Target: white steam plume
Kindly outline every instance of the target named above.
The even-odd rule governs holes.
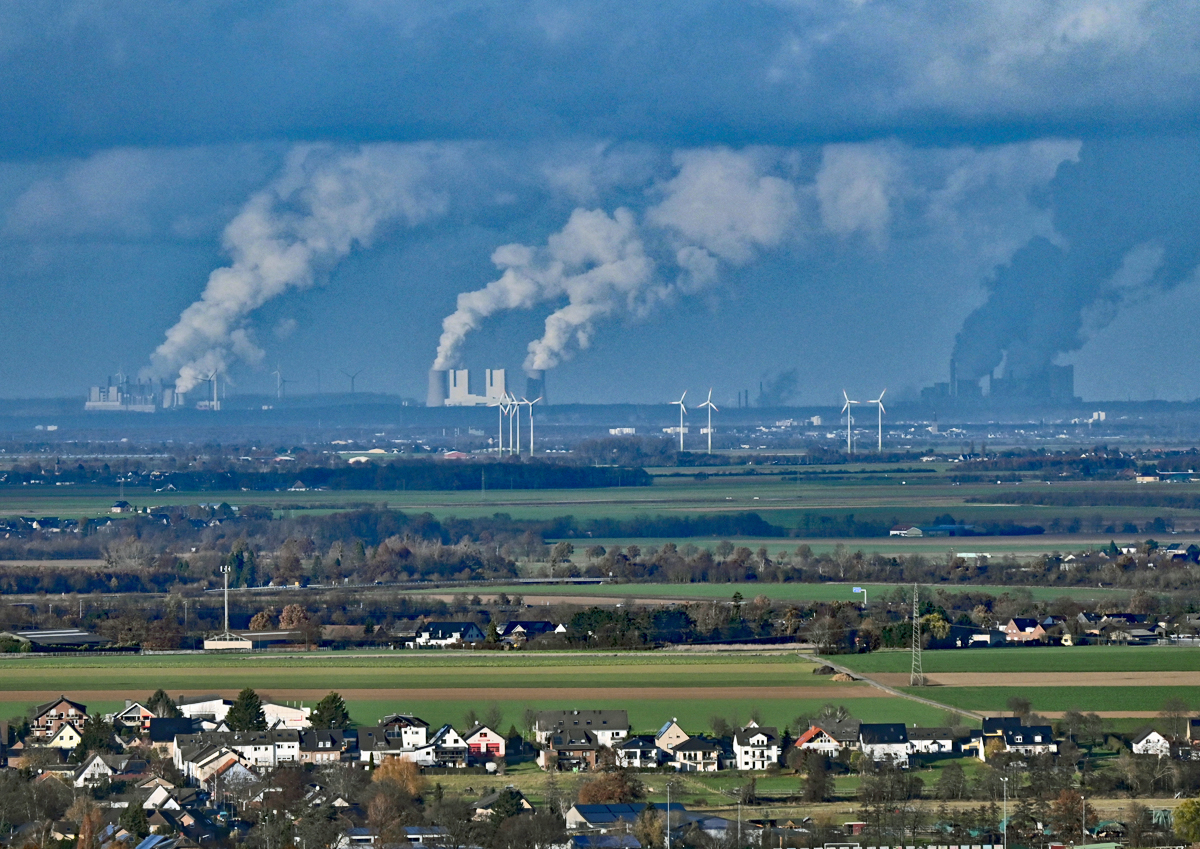
[[[676,154],[677,175],[657,189],[662,201],[647,211],[645,224],[640,228],[632,211],[620,207],[610,216],[602,210],[576,209],[563,229],[549,237],[545,247],[510,244],[497,249],[491,258],[503,274],[482,289],[458,295],[455,312],[445,318],[434,367],[445,370],[457,364],[464,338],[487,318],[499,312],[567,299],[546,318],[543,336],[529,343],[526,370],[551,368],[590,344],[597,321],[617,315],[643,316],[677,294],[692,291],[717,279],[721,260],[738,265],[752,260],[757,247],[778,245],[797,213],[796,189],[784,179],[761,175],[757,154],[717,149]],[[646,242],[659,246],[670,259],[655,263]],[[671,271],[666,276],[655,273],[661,264]]]
[[[279,177],[270,186],[253,195],[224,231],[223,244],[233,263],[212,272],[200,299],[186,308],[154,353],[144,375],[165,378],[175,376],[176,391],[187,392],[212,372],[225,372],[234,359],[259,362],[264,354],[255,343],[249,321],[253,311],[288,290],[308,288],[356,245],[367,245],[384,223],[400,218],[412,225],[444,210],[446,199],[428,186],[434,160],[455,155],[454,150],[430,145],[377,145],[348,150],[327,146],[304,146],[292,150]]]

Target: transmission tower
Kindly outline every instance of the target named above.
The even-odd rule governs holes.
[[[918,602],[918,587],[914,584],[913,593],[912,634],[912,659],[910,679],[910,686],[917,687],[924,686],[924,679],[922,667],[921,648],[921,633]]]

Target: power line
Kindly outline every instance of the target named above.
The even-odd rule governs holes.
[[[917,687],[924,686],[921,651],[921,634],[918,603],[918,587],[914,583],[913,592],[912,635],[912,661],[910,677],[910,686]]]

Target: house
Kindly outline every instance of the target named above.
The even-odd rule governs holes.
[[[1154,729],[1146,728],[1135,735],[1131,744],[1131,749],[1134,754],[1149,755],[1154,755],[1160,758],[1171,756],[1171,744],[1169,740]]]
[[[175,746],[175,740],[177,736],[194,734],[200,731],[200,721],[183,717],[172,717],[168,718],[154,717],[149,720],[147,732],[151,746],[154,750],[169,756],[173,754]]]
[[[486,637],[479,626],[471,622],[428,622],[418,631],[415,642],[415,647],[444,647],[455,644],[464,643],[483,643]]]
[[[720,770],[720,757],[722,753],[722,747],[714,740],[701,736],[695,736],[677,745],[671,753],[672,758],[668,765],[681,772],[714,772]]]
[[[312,708],[306,707],[295,707],[267,702],[262,705],[264,717],[270,729],[282,728],[291,729],[302,729],[311,727],[310,719]]]
[[[82,738],[80,731],[72,722],[66,722],[58,727],[58,729],[54,734],[45,744],[49,748],[68,750],[72,750],[76,748]]]
[[[909,744],[906,726],[901,723],[862,723],[860,727],[859,741],[861,750],[876,763],[890,758],[897,766],[907,767],[909,762],[908,753]]]
[[[493,792],[481,798],[473,804],[474,812],[473,820],[487,820],[491,818],[492,809],[499,800],[502,793],[507,791],[515,794],[521,811],[532,813],[534,808],[519,790],[510,785],[504,790]]]
[[[233,704],[232,700],[215,695],[207,695],[192,697],[181,696],[176,701],[176,705],[183,716],[190,719],[205,719],[218,723],[223,722]]]
[[[1033,755],[1057,752],[1058,747],[1054,740],[1052,726],[1018,726],[1020,727],[1004,729],[1003,736],[1006,751],[1015,752],[1026,755]]]
[[[552,734],[568,730],[589,732],[595,735],[599,745],[611,747],[627,737],[629,730],[628,716],[626,710],[564,710],[562,711],[541,711],[537,713],[534,726],[535,738],[539,744],[546,744]]]
[[[413,715],[401,714],[392,714],[385,717],[379,722],[378,729],[387,740],[398,742],[403,749],[416,749],[427,745],[428,737],[429,723]]]
[[[538,758],[538,765],[545,770],[595,770],[598,751],[602,746],[594,732],[572,728],[568,728],[550,733]]]
[[[134,508],[132,506],[128,501],[122,500],[117,500],[110,508],[110,513],[117,514],[122,514],[132,512]]]
[[[908,730],[908,754],[941,754],[953,752],[955,741],[953,733],[949,727],[913,727]]]
[[[451,725],[445,724],[433,736],[427,748],[432,750],[433,761],[431,765],[446,767],[465,767],[467,763],[468,751],[468,746],[462,737],[455,731]]]
[[[64,724],[75,724],[82,727],[87,715],[86,706],[61,696],[57,699],[34,708],[34,717],[30,727],[30,733],[37,740],[50,741]]]
[[[635,822],[640,814],[649,806],[645,803],[633,803],[631,804],[576,804],[566,814],[564,819],[568,831],[588,831],[603,834],[613,831],[622,831]],[[682,804],[672,803],[669,810],[674,821],[676,814],[687,811]],[[648,805],[665,814],[668,810],[668,805],[661,803]]]
[[[556,632],[556,626],[550,621],[519,621],[515,620],[507,623],[499,630],[500,636],[503,641],[517,644],[529,641],[545,634]]]
[[[350,748],[350,743],[356,739],[353,735],[349,735],[346,731],[338,729],[308,729],[298,731],[300,741],[299,745],[298,760],[302,763],[324,764],[340,762],[344,753]]]
[[[657,767],[664,752],[656,743],[656,739],[648,735],[637,735],[624,740],[615,750],[617,765],[622,768],[639,769],[647,769]]]
[[[506,752],[506,739],[499,733],[485,726],[479,725],[462,735],[462,739],[466,743],[468,750],[467,754],[470,761],[485,761],[495,759],[504,759]]]
[[[1013,617],[1003,629],[1009,642],[1033,642],[1040,641],[1046,634],[1045,629],[1037,619],[1029,617]]]
[[[677,719],[673,718],[672,720],[664,724],[659,730],[655,736],[655,743],[657,747],[668,753],[672,751],[676,745],[689,739],[689,737],[678,724]]]
[[[124,709],[106,716],[106,721],[113,724],[120,724],[128,728],[135,729],[141,733],[149,732],[149,721],[155,717],[153,712],[139,703],[126,699]]]
[[[448,832],[441,826],[405,826],[402,830],[405,838],[408,842],[416,846],[435,845],[441,846]]]
[[[856,720],[848,720],[840,723],[832,722],[813,725],[796,740],[795,745],[803,749],[817,751],[829,757],[835,757],[844,749],[857,749],[859,745],[859,737],[860,723]]]
[[[753,723],[737,731],[733,738],[733,749],[737,770],[763,770],[773,764],[778,764],[780,756],[780,739],[776,727],[761,727]]]

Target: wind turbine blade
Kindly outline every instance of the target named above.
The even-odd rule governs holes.
[[[881,393],[879,397],[880,402],[885,393],[886,395],[886,387]]]

